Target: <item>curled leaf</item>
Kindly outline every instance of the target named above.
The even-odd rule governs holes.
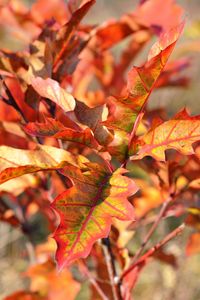
[[[75,102],[74,97],[62,88],[60,86],[58,82],[49,78],[48,79],[44,79],[40,77],[35,77],[37,78],[32,79],[32,85],[33,87],[39,95],[45,98],[47,98],[51,100],[62,108],[65,112],[72,111],[74,110],[75,106]]]
[[[118,99],[112,98],[112,110],[111,114],[108,118],[103,124],[110,128],[115,129],[122,130],[131,133],[134,129],[136,130],[143,115],[143,112],[146,105],[147,101],[155,86],[166,64],[169,57],[172,52],[177,41],[182,31],[183,27],[183,22],[178,26],[173,29],[162,34],[158,42],[154,44],[149,53],[148,60],[142,67],[133,67],[128,74],[127,92],[126,96]]]
[[[68,141],[80,143],[89,147],[94,147],[95,149],[98,145],[98,144],[94,138],[92,131],[88,128],[79,131],[76,129],[68,128],[64,126],[61,122],[54,120],[56,119],[47,118],[45,123],[39,123],[35,122],[27,124],[24,128],[27,133],[33,136],[46,137],[51,137],[65,141]]]
[[[57,148],[49,146],[42,146],[34,150],[28,150],[18,149],[10,147],[5,146],[1,146],[0,149],[0,184],[9,180],[20,176],[25,174],[32,173],[45,170],[54,170],[59,169],[65,166],[66,162],[71,163],[75,165],[79,165],[79,163],[85,162],[88,160],[82,156],[75,156],[67,151]]]

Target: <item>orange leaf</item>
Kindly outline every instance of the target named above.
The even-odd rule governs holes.
[[[200,233],[198,232],[193,234],[192,234],[189,239],[186,249],[186,253],[187,255],[191,255],[195,254],[200,253]]]
[[[80,284],[74,280],[69,270],[64,269],[58,274],[56,268],[56,264],[52,260],[48,260],[47,262],[40,264],[32,266],[26,273],[31,280],[31,286],[30,288],[32,292],[37,292],[45,297],[49,300],[59,299],[60,300],[74,300],[76,297],[80,289]]]
[[[30,291],[20,291],[16,292],[9,296],[3,299],[6,300],[47,300],[47,299],[41,296],[36,293],[28,292]]]
[[[6,182],[6,181],[20,176],[25,174],[32,173],[44,170],[59,169],[65,166],[66,162],[71,163],[75,165],[79,165],[80,163],[88,161],[84,157],[79,155],[75,157],[74,155],[65,150],[53,147],[47,146],[42,146],[38,149],[32,150],[23,150],[5,146],[1,146],[0,149],[0,183]]]
[[[70,166],[63,169],[62,173],[70,178],[73,182],[74,186],[64,192],[55,199],[52,206],[59,214],[60,218],[60,223],[55,233],[54,237],[58,246],[56,257],[58,262],[59,268],[68,265],[78,258],[85,258],[90,252],[92,245],[99,239],[108,236],[113,217],[122,220],[132,220],[134,216],[132,206],[126,198],[136,192],[137,188],[133,180],[123,175],[126,171],[125,169],[117,169],[113,174],[104,168],[97,164],[89,163],[85,173],[78,168]]]
[[[29,123],[24,127],[25,131],[29,134],[33,136],[46,137],[51,137],[62,140],[80,143],[86,145],[86,146],[95,148],[99,145],[98,144],[95,140],[91,130],[88,128],[81,130],[73,129],[65,127],[62,123],[51,118],[47,118],[45,123],[36,123],[38,122]]]
[[[179,26],[161,35],[161,36],[158,42],[154,44],[149,53],[148,60],[142,67],[133,67],[128,75],[127,94],[124,98],[115,99],[115,98],[111,101],[113,104],[111,115],[103,124],[110,128],[122,130],[131,133],[134,127],[135,131],[136,130],[143,115],[143,112],[146,105],[147,101],[157,82],[166,64],[169,57],[172,52],[179,37],[181,33],[183,28],[183,24],[180,24]]]
[[[177,4],[176,5],[176,1],[172,0],[165,0],[164,4],[161,0],[157,0],[149,1],[150,0],[146,1],[141,5],[139,5],[133,15],[134,15],[137,21],[145,26],[149,27],[150,26],[158,26],[165,30],[169,30],[170,28],[175,27],[180,23],[183,16],[183,8]],[[163,10],[163,5],[164,5],[164,9]]]
[[[51,100],[62,108],[65,112],[72,111],[74,110],[75,106],[75,102],[74,97],[62,88],[60,86],[58,82],[49,78],[48,79],[44,79],[40,77],[35,77],[37,78],[32,79],[32,85],[33,87],[39,95],[45,98],[47,98]]]
[[[189,155],[194,154],[194,151],[192,145],[195,142],[200,140],[200,116],[193,117],[189,116],[187,112],[184,110],[179,113],[172,119],[168,121],[164,122],[151,130],[142,137],[141,137],[139,141],[141,145],[136,155],[131,158],[136,159],[141,159],[146,156],[153,156],[156,160],[165,161],[165,150],[170,149],[174,149],[178,151],[184,155]]]

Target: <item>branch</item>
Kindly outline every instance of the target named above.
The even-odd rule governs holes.
[[[29,237],[27,237],[28,239],[25,244],[26,248],[29,258],[30,264],[33,265],[35,264],[37,260],[36,259],[35,250],[34,246],[30,240]]]
[[[109,276],[113,294],[114,300],[123,300],[121,293],[121,282],[120,282],[116,271],[115,264],[115,259],[112,250],[109,238],[110,237],[102,239],[102,248],[104,253],[105,261],[106,263]]]
[[[162,240],[157,244],[149,250],[136,262],[131,264],[129,268],[123,272],[120,279],[122,280],[123,279],[138,265],[144,262],[158,250],[172,239],[181,234],[185,227],[185,225],[183,224],[181,225],[170,233]]]
[[[131,264],[134,264],[140,256],[141,255],[143,251],[150,239],[157,227],[166,211],[170,202],[171,202],[172,198],[170,195],[165,202],[164,202],[158,215],[151,227],[144,239],[144,240],[141,246],[136,253],[133,258],[131,262]]]
[[[109,300],[107,296],[105,295],[103,291],[99,285],[97,281],[90,272],[87,267],[85,263],[84,263],[81,259],[78,263],[81,270],[84,274],[89,280],[99,294],[103,300]]]

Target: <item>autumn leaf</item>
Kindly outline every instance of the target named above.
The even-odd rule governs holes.
[[[94,136],[99,143],[103,145],[108,144],[112,139],[112,134],[101,124],[104,106],[102,105],[97,106],[92,108],[89,107],[85,104],[79,101],[76,101],[75,115],[77,119],[81,124],[86,125],[93,131],[94,135]]]
[[[139,149],[136,155],[133,156],[132,159],[141,159],[146,156],[151,156],[157,160],[165,161],[165,151],[168,149],[174,149],[178,151],[184,155],[189,155],[194,154],[194,151],[192,145],[195,142],[200,140],[200,116],[189,116],[185,109],[179,113],[172,119],[168,121],[162,123],[152,129],[139,139]]]
[[[69,21],[63,26],[59,32],[58,32],[61,37],[56,46],[57,46],[58,51],[56,54],[54,61],[54,71],[56,71],[58,63],[65,58],[68,46],[75,30],[76,30],[79,24],[88,11],[95,2],[95,0],[90,0],[85,3],[78,9],[73,12],[71,17]]]
[[[25,140],[26,136],[24,133],[21,129],[19,125],[13,122],[0,122],[0,145],[5,145],[10,146],[14,145],[19,148],[24,148],[24,149],[28,147],[28,143],[26,139]]]
[[[10,147],[4,146],[0,146],[0,183],[6,182],[6,181],[20,176],[25,174],[32,173],[44,170],[53,170],[59,169],[65,166],[66,162],[71,163],[75,165],[78,165],[82,163],[87,161],[87,159],[80,155],[76,155],[76,157],[72,154],[65,150],[49,146],[41,146],[34,150],[28,150],[18,149]]]
[[[0,221],[6,222],[13,226],[19,226],[20,223],[18,218],[16,216],[13,207],[14,209],[13,201],[14,203],[15,202],[15,198],[12,194],[1,192],[0,195]],[[14,198],[14,201],[13,200]]]
[[[40,123],[36,122],[28,123],[24,128],[27,133],[33,136],[46,137],[51,137],[65,141],[68,141],[80,143],[89,147],[97,148],[98,144],[94,138],[92,131],[88,128],[81,130],[74,129],[65,127],[62,123],[54,119],[50,118],[46,118],[44,123]]]
[[[122,16],[120,20],[118,21],[111,21],[104,24],[98,28],[95,37],[97,40],[97,47],[99,47],[101,51],[106,50],[112,47],[123,40],[124,39],[128,36],[142,29],[144,29],[144,26],[137,23],[133,17],[127,14],[127,15]]]
[[[196,254],[200,253],[200,232],[198,232],[191,234],[191,236],[189,238],[186,248],[186,254],[189,255],[187,256]]]
[[[32,79],[32,85],[36,92],[41,96],[45,98],[49,99],[61,107],[65,112],[72,111],[74,110],[75,106],[75,101],[72,95],[70,94],[62,88],[60,86],[58,82],[52,79],[48,78],[49,79],[44,79],[40,77],[35,77],[37,78]]]
[[[133,202],[133,203],[135,210],[135,214],[138,219],[142,218],[150,211],[160,206],[163,202],[164,201],[162,193],[159,190],[159,189],[149,185],[145,181],[137,180],[137,184],[140,188],[140,193],[142,194],[137,197],[134,197]]]
[[[31,282],[30,290],[44,296],[49,300],[52,300],[56,298],[60,300],[64,300],[66,299],[71,300],[75,299],[80,289],[80,283],[73,279],[72,275],[68,269],[64,269],[58,274],[56,269],[56,265],[53,261],[49,259],[49,260],[41,264],[33,265],[35,266],[30,267],[26,273],[26,275],[30,278]]]
[[[193,189],[198,190],[200,189],[200,178],[196,178],[198,179],[192,180],[189,184],[189,188]]]
[[[38,23],[41,24],[48,20],[53,18],[58,22],[63,25],[65,23],[66,23],[68,15],[67,14],[67,9],[66,5],[64,1],[60,0],[49,1],[48,8],[45,0],[38,0],[36,1],[35,1],[31,9],[31,15],[34,20]]]
[[[74,186],[64,192],[55,199],[52,206],[59,214],[60,218],[60,223],[55,233],[54,237],[58,246],[56,257],[59,268],[68,265],[78,258],[85,258],[90,252],[92,245],[100,238],[108,236],[113,217],[122,220],[132,220],[134,217],[132,205],[128,202],[127,198],[136,192],[137,188],[133,180],[122,175],[127,171],[124,169],[118,169],[112,174],[107,170],[99,165],[90,163],[85,171],[82,171],[78,168],[70,166],[63,169],[62,174],[69,177],[73,182]]]
[[[6,300],[46,300],[45,298],[36,293],[34,293],[27,291],[19,291],[12,294],[13,295],[8,296],[5,298],[3,299]]]
[[[172,52],[179,37],[181,33],[183,28],[183,24],[180,24],[179,26],[161,35],[159,41],[154,44],[149,53],[148,60],[142,67],[133,67],[128,74],[127,95],[124,97],[116,99],[117,98],[112,97],[111,101],[112,105],[112,110],[111,114],[108,118],[103,124],[110,128],[115,129],[122,130],[130,133],[134,130],[136,130],[143,115],[143,112],[146,105],[147,101],[155,86],[166,64],[169,57]]]
[[[168,30],[173,27],[176,27],[181,21],[183,16],[183,12],[184,12],[183,8],[176,3],[176,1],[172,0],[165,0],[164,5],[165,10],[161,9],[163,8],[163,1],[161,0],[155,0],[151,1],[147,0],[149,1],[142,1],[145,3],[143,3],[137,7],[133,14],[133,15],[138,23],[142,24],[145,26],[149,27],[153,26],[159,28],[163,30]],[[159,12],[160,13],[155,13],[155,12]]]

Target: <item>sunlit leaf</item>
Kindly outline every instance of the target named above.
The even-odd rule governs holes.
[[[63,174],[70,177],[74,184],[74,186],[63,193],[56,198],[53,203],[53,208],[59,213],[60,219],[60,224],[54,236],[58,245],[56,256],[57,261],[60,268],[71,263],[78,258],[85,257],[90,253],[91,248],[95,241],[101,238],[106,237],[109,233],[113,217],[122,220],[132,220],[134,217],[132,205],[128,202],[127,197],[136,192],[137,188],[133,180],[123,175],[127,170],[121,169],[117,169],[113,174],[96,164],[89,164],[88,169],[82,172],[77,168],[69,166],[63,169]]]
[[[112,114],[108,118],[103,124],[110,128],[122,130],[131,133],[134,127],[135,131],[138,126],[139,122],[142,117],[144,109],[148,99],[154,88],[157,81],[165,66],[170,55],[173,50],[176,43],[181,33],[183,27],[183,23],[177,27],[161,35],[159,41],[154,44],[149,53],[148,60],[142,67],[133,67],[128,75],[127,94],[125,97],[116,99],[112,97]]]
[[[37,149],[33,150],[23,150],[5,146],[0,146],[0,171],[1,169],[0,178],[0,183],[6,182],[6,181],[20,176],[25,174],[32,173],[44,170],[52,170],[62,168],[67,162],[76,165],[80,164],[79,163],[87,161],[83,156],[74,156],[70,153],[62,149],[57,148],[48,146],[41,146]]]
[[[25,127],[25,131],[29,134],[33,136],[46,137],[51,137],[65,141],[68,141],[80,143],[87,146],[97,148],[98,144],[95,140],[91,130],[88,128],[79,131],[71,128],[66,128],[61,122],[54,120],[56,119],[47,118],[45,123],[40,123],[36,122],[27,124]]]
[[[70,94],[62,88],[60,86],[58,82],[49,78],[47,79],[42,79],[41,77],[37,77],[33,79],[32,80],[32,85],[39,95],[45,98],[49,99],[58,105],[66,112],[74,110],[75,106],[75,101],[72,95]]]
[[[148,155],[153,157],[158,160],[163,161],[165,160],[165,150],[170,149],[174,149],[185,155],[189,155],[194,154],[194,151],[192,145],[195,142],[200,140],[200,116],[193,117],[189,116],[187,112],[184,110],[177,114],[174,118],[159,125],[154,128],[140,138],[139,143],[141,144],[141,148],[139,145],[139,150],[136,156],[133,157],[133,159],[140,159]]]
[[[43,263],[32,266],[25,274],[30,278],[31,282],[30,288],[32,292],[36,292],[43,296],[48,298],[48,300],[52,300],[56,298],[56,297],[60,300],[64,300],[66,299],[71,300],[75,299],[80,289],[80,285],[77,281],[73,279],[72,275],[68,269],[64,269],[58,274],[56,268],[56,264],[51,260],[47,260],[49,261]]]
[[[138,22],[148,27],[149,26],[157,26],[157,28],[163,30],[167,30],[178,25],[181,21],[183,16],[183,12],[184,12],[183,8],[176,3],[176,1],[172,0],[165,0],[164,5],[165,9],[163,11],[163,1],[161,0],[155,0],[151,1],[147,0],[148,1],[142,1],[143,3],[137,7],[133,14]],[[159,12],[160,13],[155,13],[155,12]]]

